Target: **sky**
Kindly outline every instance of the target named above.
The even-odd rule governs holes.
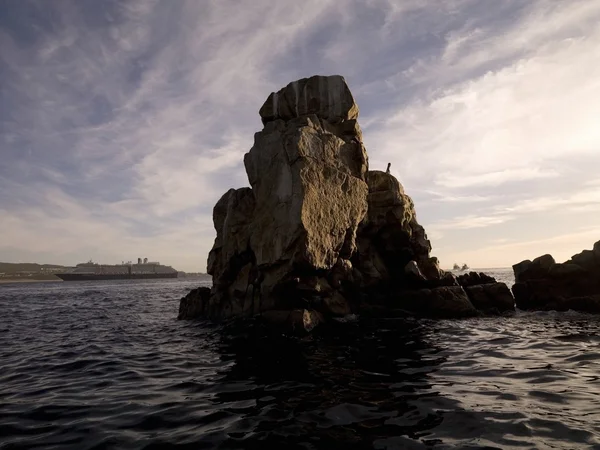
[[[253,145],[253,135],[262,128],[258,110],[269,94],[292,81],[315,74],[344,76],[360,109],[359,119],[371,169],[385,170],[387,162],[415,203],[419,222],[425,227],[442,267],[465,262],[472,267],[505,267],[549,252],[562,262],[600,239],[600,2],[585,0],[303,0],[177,0],[56,0],[50,1],[0,0],[0,261],[75,264],[89,259],[110,264],[145,256],[184,271],[203,271],[215,235],[211,207],[228,188],[249,186],[242,157]]]

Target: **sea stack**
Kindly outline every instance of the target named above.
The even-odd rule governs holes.
[[[270,95],[259,111],[265,128],[254,135],[254,145],[243,159],[251,188],[229,189],[214,206],[213,219],[217,235],[208,257],[208,272],[213,278],[212,290],[195,290],[182,300],[179,318],[204,317],[215,320],[257,315],[272,323],[297,330],[307,331],[333,317],[354,313],[375,314],[408,313],[439,317],[463,317],[479,314],[467,292],[452,275],[441,270],[436,259],[430,255],[431,245],[423,228],[418,222],[413,202],[395,177],[383,171],[369,170],[367,154],[357,120],[359,110],[343,76],[312,76],[299,80]],[[487,282],[485,289],[486,309],[507,310],[506,293],[512,298],[505,284]]]

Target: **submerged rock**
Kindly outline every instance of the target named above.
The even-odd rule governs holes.
[[[556,263],[552,255],[544,255],[531,261],[527,260],[514,265],[515,283],[513,291],[517,307],[526,310],[555,310],[564,311],[569,309],[586,312],[600,313],[600,240],[594,244],[593,250],[585,250],[563,263]]]
[[[315,76],[297,81],[270,95],[260,111],[264,129],[255,134],[254,145],[243,158],[251,188],[229,189],[214,206],[213,219],[217,235],[208,259],[208,272],[214,278],[210,296],[204,291],[183,298],[181,318],[201,315],[216,320],[261,314],[264,320],[296,332],[300,330],[308,331],[332,318],[344,316],[377,306],[389,310],[405,310],[436,317],[463,317],[475,314],[476,310],[467,293],[452,275],[440,269],[437,258],[430,256],[431,245],[423,228],[418,222],[413,202],[397,179],[389,173],[368,169],[368,159],[357,120],[358,108],[343,78]]]

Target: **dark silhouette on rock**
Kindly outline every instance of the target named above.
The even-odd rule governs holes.
[[[179,318],[207,317],[214,320],[261,315],[266,322],[299,332],[309,331],[319,324],[351,313],[404,311],[408,313],[436,317],[467,317],[478,313],[467,293],[452,275],[440,269],[437,258],[430,256],[431,245],[423,228],[418,222],[413,202],[396,178],[388,172],[368,171],[368,159],[357,118],[358,108],[342,76],[316,76],[294,82],[270,96],[259,111],[265,128],[255,134],[254,145],[243,158],[251,188],[229,189],[214,206],[213,219],[217,235],[208,259],[208,272],[214,278],[210,296],[203,291],[184,298],[186,306],[181,308]],[[486,290],[490,304],[498,290]],[[199,306],[189,306],[194,302],[202,302]],[[502,304],[506,303],[501,291]]]
[[[514,265],[515,284],[512,288],[517,307],[524,310],[555,310],[560,311],[573,310],[596,313],[600,313],[600,240],[593,245],[593,250],[583,250],[564,263],[557,263],[551,255],[547,254],[532,260],[526,260]]]
[[[386,171],[386,174],[390,174],[391,163],[388,163]]]

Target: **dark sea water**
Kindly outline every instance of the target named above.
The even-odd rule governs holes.
[[[399,449],[577,449],[600,448],[600,318],[578,313],[518,313],[513,317],[442,321],[349,319],[315,335],[300,339],[271,334],[252,321],[225,327],[176,320],[179,298],[199,283],[191,281],[86,282],[0,285],[0,449],[202,449],[206,448],[307,449],[356,448]],[[510,272],[493,272],[510,283]]]

